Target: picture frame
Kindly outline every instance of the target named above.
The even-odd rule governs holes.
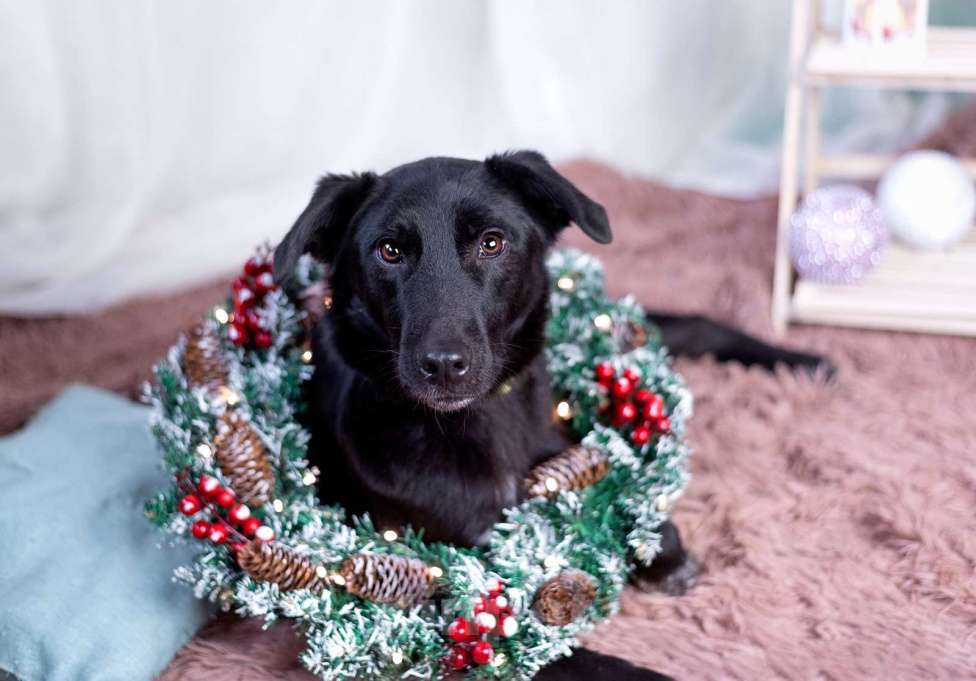
[[[850,46],[886,53],[899,53],[924,54],[926,49],[926,36],[928,20],[928,0],[845,0],[842,34],[844,43]]]

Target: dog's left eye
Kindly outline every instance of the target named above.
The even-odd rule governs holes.
[[[501,234],[494,232],[489,232],[482,237],[479,247],[479,256],[486,258],[494,257],[500,254],[504,251],[506,244],[504,238]]]
[[[389,264],[397,264],[402,262],[403,257],[401,249],[394,241],[386,240],[379,244],[377,248],[377,252],[380,258],[385,262]]]

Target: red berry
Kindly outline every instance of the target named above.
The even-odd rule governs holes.
[[[258,528],[261,527],[261,522],[258,518],[251,516],[243,521],[241,524],[241,529],[244,534],[249,537],[253,537]]]
[[[472,649],[471,657],[476,664],[483,665],[489,664],[493,660],[494,650],[492,644],[486,641],[479,641]]]
[[[248,287],[248,281],[243,277],[237,277],[232,283],[232,289],[235,293],[238,291]]]
[[[239,525],[251,517],[251,512],[248,506],[238,503],[231,507],[228,513],[228,518],[234,523]]]
[[[634,401],[639,404],[644,404],[648,402],[654,395],[646,388],[642,388],[637,390],[634,394]]]
[[[642,412],[643,419],[654,422],[663,416],[663,410],[664,406],[663,399],[658,395],[652,395],[650,399],[643,405]]]
[[[501,579],[497,578],[492,578],[488,580],[486,585],[490,596],[498,596],[503,592],[504,588],[504,583]]]
[[[614,381],[611,387],[611,391],[614,396],[619,399],[625,398],[633,391],[633,382],[625,376],[621,376]]]
[[[260,331],[254,335],[254,342],[255,346],[261,349],[266,349],[270,347],[272,343],[272,335],[266,331]]]
[[[232,553],[236,554],[244,547],[244,543],[238,542],[232,542],[229,544],[229,548]]]
[[[458,617],[448,625],[447,632],[448,636],[454,641],[459,642],[467,641],[473,634],[473,628],[470,622],[465,617]]]
[[[612,421],[612,425],[616,427],[621,427],[633,421],[638,413],[634,404],[629,402],[623,402],[616,404]]]
[[[263,331],[263,324],[261,319],[255,310],[249,307],[244,313],[244,320],[248,331],[255,332]]]
[[[502,594],[489,598],[487,605],[487,609],[489,613],[498,614],[509,606],[508,598]]]
[[[236,321],[228,326],[227,334],[228,338],[233,344],[239,346],[247,342],[248,335],[247,331],[243,323]]]
[[[198,539],[204,539],[210,532],[211,528],[210,523],[204,520],[196,520],[191,526],[191,532],[194,537]]]
[[[255,299],[255,293],[249,288],[244,287],[236,290],[233,296],[235,311],[242,311],[246,308],[254,303]]]
[[[261,272],[254,277],[254,289],[257,294],[264,294],[270,291],[274,288],[274,282],[273,275],[269,272]]]
[[[612,380],[615,373],[612,365],[608,362],[601,362],[594,367],[595,375],[598,382],[603,385],[609,384]]]
[[[244,268],[244,272],[248,275],[254,277],[262,271],[262,264],[256,257],[250,257],[245,263]]]
[[[189,516],[193,515],[198,512],[199,512],[202,506],[200,498],[193,494],[188,494],[181,499],[179,503],[179,509],[182,514]]]
[[[214,524],[211,528],[209,534],[209,538],[212,543],[219,545],[225,543],[229,536],[229,529],[222,523],[218,524]]]
[[[655,425],[656,429],[661,432],[668,432],[671,427],[671,423],[669,417],[663,416],[659,419],[658,419]]]
[[[222,487],[214,496],[216,503],[222,508],[228,508],[234,504],[236,500],[234,493],[230,490]]]
[[[455,670],[461,670],[465,668],[469,665],[470,661],[468,653],[462,646],[454,646],[448,657],[448,661],[451,667]]]
[[[631,434],[631,439],[633,443],[639,447],[646,445],[650,441],[651,433],[650,428],[646,425],[640,425],[635,427]]]
[[[488,605],[487,600],[483,596],[473,607],[473,612],[475,616],[483,612],[488,612]]]
[[[498,634],[504,637],[509,637],[513,636],[518,632],[519,626],[518,621],[512,615],[502,615],[499,619],[497,629]]]
[[[202,475],[198,482],[197,488],[204,498],[210,499],[220,491],[221,485],[217,479],[208,475]]]
[[[480,634],[484,634],[493,630],[497,624],[497,619],[495,615],[489,612],[481,612],[475,616],[475,624]]]
[[[623,372],[623,376],[630,380],[635,385],[639,383],[641,378],[641,374],[633,368],[628,368]]]

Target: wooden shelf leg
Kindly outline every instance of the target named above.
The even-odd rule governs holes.
[[[820,153],[819,149],[820,137],[820,106],[821,90],[816,87],[807,87],[805,93],[805,109],[804,120],[805,130],[803,176],[803,194],[807,195],[816,189],[819,181]]]
[[[800,71],[809,35],[809,13],[811,6],[810,0],[794,0],[791,27],[790,54],[784,120],[782,160],[772,302],[772,320],[774,332],[780,334],[785,332],[789,318],[790,288],[792,273],[789,257],[789,220],[796,207],[798,175],[800,121],[803,92]]]

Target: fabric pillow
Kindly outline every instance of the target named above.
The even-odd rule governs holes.
[[[158,452],[147,427],[147,408],[91,387],[74,386],[47,405],[23,431],[0,439],[0,679],[4,670],[24,681],[99,680],[151,680],[208,618],[208,608],[171,580],[173,568],[189,558],[190,546],[159,550],[160,537],[143,516],[141,504],[163,481]]]

